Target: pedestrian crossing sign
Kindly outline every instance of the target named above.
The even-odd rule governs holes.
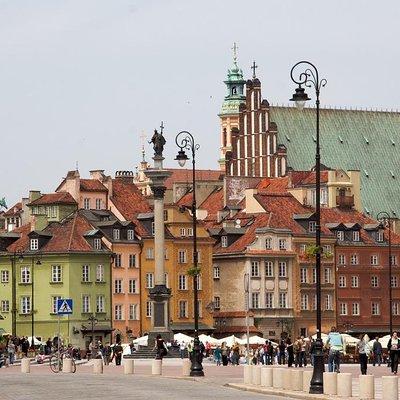
[[[68,315],[73,313],[73,300],[71,299],[57,299],[57,314],[60,315]]]

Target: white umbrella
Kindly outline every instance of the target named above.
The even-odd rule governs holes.
[[[358,343],[359,339],[352,336],[348,334],[342,334],[342,337],[346,345],[354,345]]]
[[[225,342],[228,347],[232,347],[235,343],[240,344],[241,340],[233,335],[227,337],[220,339],[219,338],[219,343],[221,344]]]
[[[146,335],[141,337],[140,337],[133,340],[133,344],[141,346],[148,346],[148,335]]]
[[[391,336],[390,335],[386,335],[381,338],[379,338],[379,342],[380,342],[383,348],[387,348],[389,340]],[[373,343],[375,339],[372,340],[368,342],[368,343],[371,348],[373,347]]]
[[[191,337],[182,333],[176,333],[178,334],[174,334],[174,341],[175,339],[178,343],[182,343],[183,342],[187,344],[192,342],[195,339]]]
[[[207,342],[211,344],[212,345],[217,345],[219,344],[219,340],[208,335],[202,334],[198,336],[200,340],[204,345]]]
[[[35,337],[34,338],[34,345],[37,346],[41,345],[45,345],[45,342],[42,342]],[[31,345],[32,343],[32,337],[28,337],[28,340]]]
[[[321,333],[321,337],[324,345],[325,343],[326,345],[326,343],[328,339],[328,335],[323,333]],[[314,339],[318,338],[317,337],[317,334],[315,334],[311,337]]]
[[[266,339],[256,335],[254,335],[249,337],[249,344],[253,345],[257,344],[260,345],[264,345],[266,341]],[[247,344],[247,335],[245,335],[239,340],[240,344],[245,345]]]

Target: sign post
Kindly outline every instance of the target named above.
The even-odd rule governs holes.
[[[60,359],[60,334],[61,336],[60,329],[60,316],[63,315],[71,315],[73,312],[73,300],[71,299],[57,299],[57,304],[58,326],[58,336],[57,345],[58,357],[59,367],[61,366]]]

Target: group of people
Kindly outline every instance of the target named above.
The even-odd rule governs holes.
[[[0,367],[14,364],[16,358],[18,354],[27,357],[29,349],[31,348],[31,344],[27,336],[23,336],[19,337],[15,336],[8,336],[3,347],[0,351]]]

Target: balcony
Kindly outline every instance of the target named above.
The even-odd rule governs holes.
[[[351,209],[354,205],[354,195],[349,196],[347,195],[338,195],[340,196],[336,196],[336,203],[337,207],[347,209]]]

